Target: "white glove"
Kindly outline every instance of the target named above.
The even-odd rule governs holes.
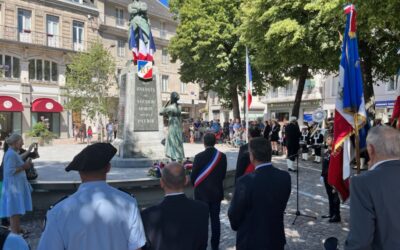
[[[320,181],[323,186],[324,184],[324,180],[323,176],[320,176]]]

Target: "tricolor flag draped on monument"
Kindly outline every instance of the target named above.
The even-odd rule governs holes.
[[[153,37],[151,31],[150,31],[148,40],[146,45],[143,32],[140,28],[137,28],[138,32],[138,41],[137,43],[135,33],[132,27],[131,27],[130,31],[129,46],[132,51],[133,55],[133,62],[137,64],[138,70],[138,74],[139,78],[146,80],[152,79],[153,72],[152,72],[154,57],[154,53],[156,52],[156,48]]]
[[[366,123],[367,118],[366,114],[361,70],[358,49],[358,44],[356,36],[356,13],[354,5],[347,5],[344,10],[347,17],[344,39],[343,38],[342,52],[340,64],[340,75],[338,91],[335,110],[333,148],[330,160],[328,179],[329,184],[333,185],[340,194],[344,202],[349,196],[349,191],[350,163],[353,157],[352,153],[354,146],[350,137],[354,135],[359,138],[360,144],[365,145],[365,132],[360,131]]]

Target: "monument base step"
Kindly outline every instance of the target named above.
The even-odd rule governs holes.
[[[155,161],[161,161],[165,162],[169,161],[168,159],[164,158],[124,158],[117,156],[115,156],[111,161],[111,163],[112,167],[121,168],[149,168],[153,165]]]

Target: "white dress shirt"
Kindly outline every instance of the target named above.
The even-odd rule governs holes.
[[[145,245],[146,240],[140,213],[135,199],[129,195],[110,186],[104,181],[95,181],[81,184],[77,192],[59,203],[47,213],[47,224],[39,243],[38,250],[131,250],[135,250]]]

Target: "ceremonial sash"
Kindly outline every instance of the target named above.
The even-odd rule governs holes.
[[[244,174],[248,174],[254,172],[255,168],[255,166],[251,163],[246,167],[245,172]]]
[[[216,151],[210,163],[209,163],[204,167],[200,173],[200,174],[196,179],[194,185],[194,187],[196,187],[202,183],[216,167],[220,161],[222,157],[222,153],[217,150]]]

